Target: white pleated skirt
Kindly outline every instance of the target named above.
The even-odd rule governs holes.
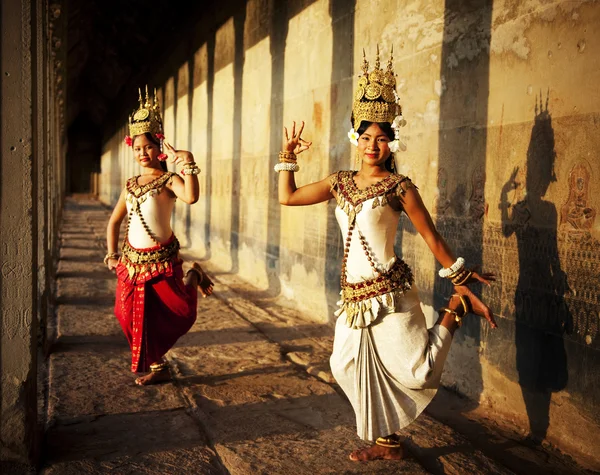
[[[330,361],[333,375],[349,399],[356,414],[357,432],[360,439],[372,441],[379,437],[390,435],[413,422],[433,399],[439,386],[442,371],[453,337],[446,328],[436,325],[429,329],[419,301],[417,289],[413,288],[398,299],[393,312],[380,314],[374,323],[365,328],[353,329],[346,326],[346,313],[340,315],[336,323],[333,352]]]

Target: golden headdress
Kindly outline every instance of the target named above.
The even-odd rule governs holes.
[[[359,129],[361,121],[378,122],[387,122],[392,124],[397,116],[400,116],[402,112],[395,89],[396,83],[395,75],[393,69],[393,56],[391,54],[385,71],[380,68],[379,49],[377,45],[377,53],[374,69],[369,73],[369,65],[365,53],[363,49],[363,63],[362,68],[363,72],[358,81],[358,87],[355,93],[352,114],[355,129]]]
[[[151,104],[148,89],[146,85],[145,94],[145,102],[143,102],[141,88],[139,91],[139,108],[132,113],[129,118],[129,129],[130,137],[134,137],[148,132],[155,136],[161,137],[163,133],[163,127],[159,104],[155,88],[154,93],[154,99]]]

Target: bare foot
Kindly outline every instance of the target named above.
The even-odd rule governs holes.
[[[151,372],[146,375],[139,377],[135,379],[135,384],[142,386],[161,383],[171,380],[171,376],[169,370],[165,368],[165,370],[158,372]]]
[[[363,449],[358,449],[352,452],[349,456],[350,460],[358,462],[363,461],[377,460],[381,459],[386,460],[400,460],[404,458],[404,451],[402,447],[394,448],[385,447],[375,444],[370,447]]]
[[[213,291],[214,284],[207,274],[204,271],[198,263],[194,262],[192,265],[192,269],[197,272],[198,276],[198,281],[197,283],[198,289],[202,296],[205,298],[211,295]]]

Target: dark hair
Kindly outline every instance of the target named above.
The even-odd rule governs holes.
[[[160,148],[160,140],[155,137],[154,135],[149,132],[145,132],[145,133],[137,135],[132,137],[132,149],[133,147],[136,139],[142,135],[146,137],[149,141],[156,145]],[[160,161],[161,169],[162,167],[163,171],[168,171],[167,165],[165,161]]]
[[[359,127],[356,131],[360,137],[366,130],[369,127],[373,124],[377,124],[382,131],[391,141],[395,140],[395,134],[392,128],[390,123],[386,122],[381,122],[377,123],[362,120]],[[393,172],[392,165],[393,155],[391,154],[385,162],[385,166],[388,171]]]
[[[378,125],[384,134],[392,141],[395,139],[395,134],[392,128],[390,123],[386,122],[378,122],[380,123],[366,121],[362,120],[360,125],[356,131],[359,136],[365,132],[367,128],[374,124]]]

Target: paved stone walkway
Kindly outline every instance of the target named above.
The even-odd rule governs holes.
[[[460,401],[443,391],[435,401],[429,415],[425,414],[404,432],[410,457],[400,462],[352,463],[347,454],[360,444],[355,434],[354,416],[349,404],[334,383],[327,364],[334,334],[329,326],[318,325],[254,292],[251,286],[232,275],[220,274],[207,263],[216,283],[214,297],[199,300],[197,322],[167,355],[175,382],[142,388],[134,385],[128,345],[113,314],[115,278],[102,264],[105,248],[105,232],[109,211],[91,198],[79,197],[66,200],[61,237],[62,241],[57,284],[58,312],[49,332],[53,342],[48,363],[46,423],[43,473],[48,474],[323,474],[397,474],[444,473],[448,474],[587,473],[552,449],[529,448],[515,441],[516,435],[492,421],[449,418],[447,409],[453,405],[452,415],[460,413]],[[460,432],[441,422],[446,416]]]

